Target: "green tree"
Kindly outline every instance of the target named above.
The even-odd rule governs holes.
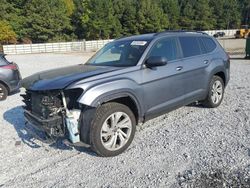
[[[169,24],[168,18],[166,14],[164,14],[163,10],[160,8],[159,3],[149,0],[140,0],[142,1],[138,1],[137,18],[136,17],[137,23],[137,25],[139,33],[143,33],[158,32],[168,28],[168,24]]]
[[[12,10],[13,8],[11,3],[10,3],[6,0],[1,0],[0,13],[0,19],[3,20],[8,20],[10,18],[10,14],[9,14]]]
[[[196,0],[196,1],[194,4],[194,8],[195,14],[194,12],[195,28],[197,30],[209,30],[213,29],[216,21],[215,20],[213,16],[213,10],[209,5],[209,0]]]
[[[195,28],[195,12],[193,3],[189,1],[182,1],[178,2],[180,3],[180,8],[181,12],[180,19],[179,23],[181,28],[184,29],[191,29],[191,30]]]
[[[82,21],[84,24],[86,29],[85,31],[85,35],[87,39],[101,39],[117,37],[119,36],[119,29],[120,31],[119,20],[114,16],[114,12],[112,0],[92,0],[87,2],[86,1],[82,2],[85,4],[84,5],[83,7],[85,11],[83,16],[82,17]]]
[[[238,28],[239,24],[240,26],[241,18],[241,12],[239,10],[239,5],[238,1],[234,0],[228,0],[226,1],[225,2],[224,7],[224,11],[226,19],[226,21],[225,19],[227,25],[226,29],[234,28]]]
[[[1,1],[0,12],[0,19],[2,20],[6,20],[11,26],[17,35],[18,39],[19,38],[19,34],[22,32],[23,26],[23,18],[21,14],[21,9],[17,8],[19,3],[21,3],[16,0],[11,1],[9,0],[3,0]]]
[[[173,30],[179,29],[180,25],[179,27],[180,10],[180,8],[179,4],[177,0],[160,0],[161,6],[165,14],[168,16],[169,20],[169,29],[175,29]]]
[[[6,21],[0,21],[0,44],[12,43],[16,43],[16,35],[9,23]]]
[[[139,34],[139,31],[137,25],[138,18],[137,17],[137,2],[133,0],[126,0],[128,1],[124,1],[124,9],[122,14],[119,18],[120,22],[122,26],[122,34],[126,36],[130,35]]]
[[[84,18],[85,12],[84,7],[82,1],[76,0],[74,0],[75,8],[73,14],[71,16],[71,23],[74,33],[77,37],[79,39],[84,39],[85,37],[85,26],[86,26],[83,16]]]
[[[7,1],[10,5],[11,8],[9,8],[8,13],[9,16],[8,16],[6,20],[7,20],[12,27],[16,34],[17,34],[17,37],[19,40],[24,37],[23,36],[24,33],[23,33],[25,18],[23,14],[23,7],[25,4],[27,0],[7,0]]]
[[[226,20],[223,9],[224,9],[224,0],[216,1],[218,0],[210,0],[210,6],[213,7],[213,12],[214,18],[216,21],[214,28],[217,29],[225,29],[227,27]]]
[[[241,21],[240,14],[241,14],[239,6],[239,1],[231,0],[223,0],[219,1],[215,0],[210,0],[210,6],[214,8],[213,14],[216,20],[215,27],[213,28],[218,29],[224,29],[237,28],[240,24],[240,19]]]
[[[24,30],[25,36],[32,39],[32,41],[37,42],[58,41],[65,40],[69,40],[72,33],[72,28],[70,22],[70,18],[67,14],[67,9],[65,4],[63,0],[46,0],[42,1],[38,0],[31,0],[26,3],[24,10],[24,15],[26,18],[24,26]]]
[[[161,31],[167,29],[194,29],[201,30],[238,28],[241,22],[244,24],[250,23],[250,4],[249,0],[188,0],[141,0],[139,1],[131,0],[44,0],[1,0],[0,13],[0,20],[7,21],[8,24],[16,34],[17,39],[21,42],[23,38],[29,38],[36,42],[41,42],[67,40],[72,40],[77,36],[78,39],[97,39],[116,38],[125,35],[130,35]]]
[[[191,0],[183,1],[179,0],[180,8],[181,12],[180,21],[179,20],[180,25],[183,29],[196,30],[210,30],[215,28],[217,18],[213,15],[219,15],[221,11],[221,10],[217,13],[215,14],[215,9],[214,7],[218,6],[219,8],[221,1],[216,5],[211,6],[210,0]]]
[[[74,13],[75,7],[74,1],[72,0],[64,0],[64,2],[66,6],[67,11],[67,15],[70,16]]]
[[[250,1],[248,0],[239,0],[239,7],[241,12],[242,18],[242,24],[246,25],[249,24],[250,26]]]

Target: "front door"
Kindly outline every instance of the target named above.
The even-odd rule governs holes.
[[[184,93],[183,86],[183,74],[182,76],[183,61],[179,60],[180,55],[179,51],[177,47],[177,39],[172,37],[170,38],[163,38],[156,41],[152,48],[149,52],[146,59],[152,56],[154,57],[159,56],[167,58],[168,62],[167,65],[163,66],[155,67],[150,69],[145,67],[142,71],[142,80],[143,84],[145,105],[146,115],[146,119],[149,119],[153,117],[161,114],[165,112],[183,104],[183,97]]]

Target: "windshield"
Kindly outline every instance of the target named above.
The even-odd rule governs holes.
[[[86,63],[90,65],[109,66],[122,67],[133,66],[137,65],[137,64],[146,48],[148,47],[149,41],[117,41],[109,43],[105,46],[94,56]]]

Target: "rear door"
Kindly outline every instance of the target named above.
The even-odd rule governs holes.
[[[201,99],[205,95],[207,85],[206,82],[206,67],[208,67],[210,63],[210,57],[206,54],[206,50],[204,46],[200,37],[196,35],[197,36],[181,36],[179,37],[179,41],[182,51],[183,57],[182,62],[183,60],[183,74],[184,78],[183,78],[185,94],[184,97],[186,103]]]

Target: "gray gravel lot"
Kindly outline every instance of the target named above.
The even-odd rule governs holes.
[[[218,109],[208,109],[195,105],[190,105],[164,115],[139,126],[134,140],[131,146],[125,153],[113,158],[101,158],[96,156],[86,148],[71,148],[64,145],[60,142],[50,146],[34,139],[23,130],[24,120],[21,107],[22,103],[19,94],[10,96],[6,101],[0,103],[0,187],[130,187],[231,187],[250,187],[250,60],[232,59],[231,64],[231,80],[226,90],[224,101]],[[20,67],[23,77],[27,76],[38,71],[84,62],[90,54],[47,54],[45,55],[31,55],[7,56],[8,59],[16,61]]]

